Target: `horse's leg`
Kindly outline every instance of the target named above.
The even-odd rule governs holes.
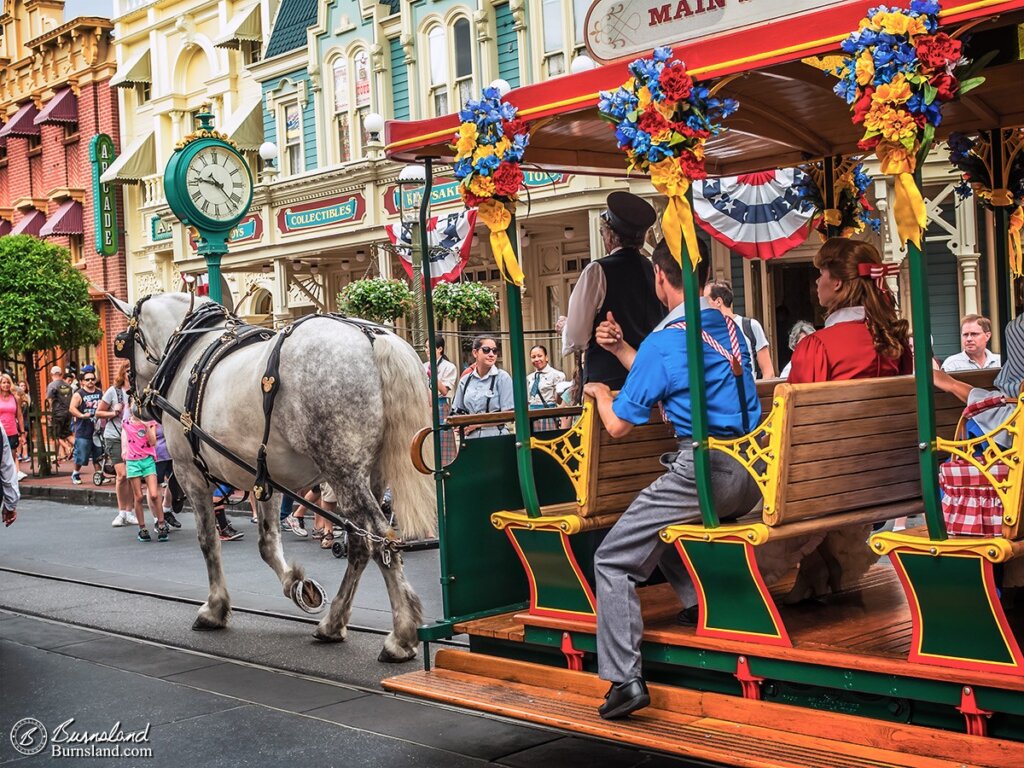
[[[286,564],[280,538],[280,522],[278,508],[280,496],[275,495],[265,502],[256,501],[259,525],[259,551],[262,558],[273,570],[281,582],[284,594],[303,610],[310,613],[316,613],[323,609],[326,600],[323,590],[315,581],[305,578],[304,569],[296,563]]]
[[[230,609],[230,600],[222,568],[220,540],[212,504],[212,490],[195,468],[190,465],[176,467],[179,482],[191,502],[195,514],[199,544],[207,566],[209,585],[208,599],[200,608],[191,629],[198,631],[221,629],[226,626]]]
[[[365,539],[350,533],[348,539],[347,568],[337,594],[332,601],[328,614],[322,619],[314,633],[314,637],[323,642],[343,642],[347,636],[347,625],[350,617],[352,604],[359,581],[370,557],[368,544]]]

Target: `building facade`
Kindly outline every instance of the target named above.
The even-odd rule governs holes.
[[[95,171],[111,160],[119,142],[119,112],[117,99],[108,85],[115,68],[110,19],[85,17],[64,21],[64,0],[10,0],[4,3],[0,23],[0,113],[5,122],[0,129],[0,234],[26,234],[42,238],[69,249],[72,261],[90,281],[93,304],[105,336],[97,347],[58,352],[60,364],[97,363],[102,381],[109,381],[114,368],[113,340],[126,321],[103,296],[106,291],[125,298],[127,286],[120,194],[99,186]],[[102,134],[110,137],[111,144],[93,141]]]

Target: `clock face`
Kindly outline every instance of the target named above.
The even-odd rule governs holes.
[[[213,221],[226,222],[239,218],[248,202],[252,191],[251,177],[241,158],[220,146],[209,146],[201,149],[190,159],[186,174],[187,194],[197,210]]]

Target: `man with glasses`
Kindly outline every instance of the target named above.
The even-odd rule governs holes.
[[[102,448],[94,443],[95,423],[95,414],[103,394],[98,388],[94,369],[87,372],[84,368],[80,386],[71,397],[70,414],[76,418],[74,429],[75,436],[73,452],[74,471],[72,473],[72,483],[77,485],[82,483],[79,469],[91,461],[97,470],[100,466]]]
[[[601,236],[607,256],[588,265],[581,274],[569,300],[568,312],[563,332],[563,355],[585,351],[583,381],[604,383],[613,389],[620,389],[626,379],[626,370],[615,356],[600,346],[595,339],[595,329],[602,321],[615,320],[621,328],[625,340],[634,350],[665,316],[665,310],[655,294],[653,269],[649,260],[641,251],[648,231],[657,219],[654,209],[640,197],[624,191],[615,191],[607,197],[607,210],[601,214]]]
[[[953,372],[991,368],[997,368],[1001,366],[1001,357],[991,351],[986,347],[991,338],[991,322],[988,318],[975,314],[964,316],[961,322],[961,330],[962,352],[948,357],[942,364],[942,370],[948,373]]]

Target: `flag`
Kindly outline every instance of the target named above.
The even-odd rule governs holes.
[[[199,273],[197,274],[182,274],[182,291],[187,292],[194,291],[197,296],[209,296],[209,279],[207,273]]]
[[[441,282],[453,282],[459,275],[470,257],[470,250],[477,213],[476,208],[430,218],[427,222],[427,228],[430,248],[443,248],[447,250],[432,253],[430,259],[431,287]],[[402,264],[409,277],[413,276],[411,253],[413,225],[408,223],[397,223],[385,226],[390,241],[396,246]]]
[[[694,182],[694,211],[698,224],[711,236],[746,258],[772,259],[804,243],[811,231],[815,212],[813,206],[802,198],[797,188],[802,171],[795,169],[777,170]]]

